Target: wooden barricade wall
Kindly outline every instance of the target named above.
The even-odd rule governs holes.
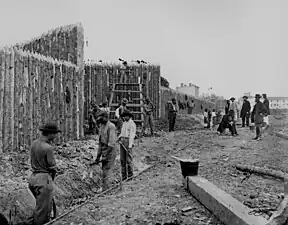
[[[161,95],[160,93],[161,99],[161,112],[160,114],[162,118],[167,118],[168,114],[167,109],[167,102],[172,100],[172,98],[175,98],[178,102],[179,100],[183,102],[185,101],[185,94],[179,93],[172,89],[164,87],[161,87]],[[195,107],[193,111],[195,113],[201,113],[203,112],[205,108],[210,109],[211,109],[215,108],[215,104],[210,102],[207,102],[197,99],[194,97],[188,95],[188,99],[194,101]],[[184,109],[182,112],[181,109],[179,113],[184,113]],[[203,109],[201,111],[201,105]]]
[[[78,67],[68,62],[63,62],[50,58],[17,49],[7,48],[0,51],[0,115],[0,147],[1,151],[11,151],[19,149],[25,149],[30,146],[32,141],[39,136],[39,126],[47,122],[56,122],[62,131],[58,139],[59,142],[77,139],[83,135],[83,123],[81,119],[83,115],[83,97],[81,93],[81,76],[83,75]],[[70,97],[70,101],[65,101]]]
[[[17,47],[29,52],[38,53],[45,56],[54,58],[58,60],[70,62],[80,67],[84,67],[84,30],[82,25],[79,23],[77,24],[73,24],[59,27],[51,30],[43,34],[39,37],[36,37],[31,40],[24,43],[17,44]]]
[[[85,118],[89,117],[88,116],[88,111],[91,101],[93,101],[98,104],[99,104],[108,99],[111,93],[109,88],[110,84],[117,83],[121,83],[120,81],[122,66],[119,64],[104,64],[86,64],[85,67],[84,90],[85,90],[84,97],[85,95]],[[159,109],[160,101],[160,66],[154,65],[130,65],[130,74],[127,78],[126,83],[138,83],[138,79],[146,85],[143,89],[144,94],[149,96],[148,97],[152,100],[155,105],[157,109],[154,113],[154,117],[159,117],[160,113]]]

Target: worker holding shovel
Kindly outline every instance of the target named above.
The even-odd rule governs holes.
[[[136,125],[132,119],[132,114],[130,111],[126,110],[121,115],[124,119],[123,125],[121,131],[121,132],[118,138],[118,142],[120,143],[120,156],[121,168],[122,180],[125,180],[133,176],[133,165],[132,148],[134,144],[134,139],[136,135]]]
[[[101,156],[102,156],[102,190],[104,191],[108,189],[109,183],[109,179],[113,170],[114,164],[115,166],[116,152],[116,129],[115,125],[108,120],[108,113],[105,111],[99,111],[96,115],[96,121],[98,125],[99,123],[99,146],[96,159],[94,164],[99,164]]]

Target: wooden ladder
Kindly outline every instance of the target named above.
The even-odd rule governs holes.
[[[130,110],[133,115],[133,120],[136,124],[138,126],[142,126],[144,121],[143,109],[142,105],[143,101],[142,83],[114,83],[113,85],[112,83],[112,88],[110,97],[109,101],[110,113],[110,119],[112,122],[116,121],[115,112],[118,107],[119,104],[124,97],[128,100],[127,109]]]

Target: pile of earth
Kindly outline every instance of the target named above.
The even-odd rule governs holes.
[[[67,208],[82,201],[98,192],[101,185],[101,167],[96,165],[91,168],[89,164],[94,160],[97,149],[97,138],[95,137],[89,140],[73,141],[58,147],[55,156],[59,172],[55,180],[55,200],[58,213],[62,212]],[[31,215],[35,206],[35,200],[28,188],[28,184],[27,179],[30,175],[29,150],[23,150],[22,152],[6,153],[1,155],[0,160],[0,211],[8,218],[9,212],[12,212],[13,223],[17,223]],[[117,160],[113,175],[116,175],[110,179],[113,185],[120,180],[120,168],[119,157]],[[91,171],[93,171],[93,176],[90,177]]]

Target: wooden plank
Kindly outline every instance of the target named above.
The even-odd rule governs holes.
[[[37,107],[36,108],[36,118],[37,124],[36,122],[36,127],[35,129],[37,134],[36,137],[39,138],[39,133],[40,135],[39,129],[42,123],[42,116],[41,111],[42,113],[41,104],[41,93],[42,81],[42,77],[40,76],[41,68],[39,60],[36,60],[36,66],[35,71],[36,85],[35,94]]]
[[[11,81],[10,91],[11,95],[11,110],[10,119],[11,137],[10,136],[11,149],[9,150],[13,151],[15,150],[14,147],[14,135],[15,137],[14,130],[14,126],[15,120],[14,113],[15,115],[14,108],[15,100],[14,102],[15,96],[14,97],[15,86],[14,82],[15,78],[15,74],[14,61],[15,53],[14,55],[14,51],[11,47],[10,52],[10,63],[9,74]]]
[[[18,124],[19,122],[18,135],[18,144],[19,150],[25,149],[24,148],[24,111],[25,113],[24,106],[24,58],[25,57],[21,56],[19,58],[19,68],[18,66],[19,71],[17,73],[19,76],[19,108],[18,106],[19,115]]]
[[[28,73],[29,61],[28,56],[25,56],[24,58],[24,62],[23,87],[23,105],[24,109],[23,126],[23,146],[25,150],[28,149],[29,145],[29,136],[30,138],[29,129],[29,100],[28,95],[29,89],[28,84],[29,86],[29,77]]]
[[[3,127],[3,150],[5,153],[8,149],[9,151],[9,141],[10,135],[9,131],[10,121],[10,110],[11,101],[10,84],[9,73],[10,59],[10,55],[7,48],[6,50],[5,48],[5,76],[4,95],[4,101],[3,108],[4,112]]]
[[[74,72],[72,67],[69,67],[69,72],[68,77],[69,75],[69,80],[68,84],[70,92],[70,103],[68,108],[69,112],[69,140],[73,140],[74,138],[74,131],[73,127],[74,120],[73,122],[74,101],[74,97],[73,80]]]
[[[76,96],[76,139],[79,139],[80,135],[80,120],[79,103],[79,74],[78,70],[75,70],[76,74],[75,73],[76,77],[76,84],[75,88]]]
[[[28,83],[29,81],[28,87],[29,85],[28,90],[29,108],[28,115],[29,113],[28,119],[29,117],[29,144],[30,147],[34,139],[34,134],[33,127],[34,129],[33,123],[34,119],[33,114],[33,96],[34,84],[33,67],[33,57],[29,57],[28,60],[29,60],[28,73]]]
[[[61,133],[60,138],[61,142],[64,142],[65,128],[65,103],[64,88],[65,88],[63,84],[64,84],[63,71],[63,65],[60,65],[59,72],[59,82],[60,88],[59,103],[60,121],[60,125]]]
[[[3,136],[4,130],[4,125],[3,127],[4,119],[4,107],[5,107],[4,103],[5,97],[4,99],[5,93],[4,94],[5,86],[5,55],[4,51],[1,51],[0,54],[0,62],[1,66],[0,77],[0,153],[3,153],[3,142],[4,134]]]
[[[266,219],[262,217],[258,217],[248,214],[251,210],[246,206],[241,203],[230,195],[219,188],[207,180],[199,176],[187,176],[184,182],[184,184],[194,197],[200,202],[208,209],[222,222],[227,225],[235,224],[240,225],[262,225],[267,223]]]
[[[32,106],[32,115],[33,121],[32,125],[33,133],[33,139],[32,141],[37,138],[38,123],[37,116],[37,109],[38,105],[37,101],[38,97],[38,90],[37,92],[38,84],[38,79],[36,75],[36,68],[38,63],[36,59],[35,58],[31,58],[32,64],[31,74],[32,78],[32,85],[31,89],[32,93],[31,95],[32,99],[31,98]]]
[[[60,126],[60,109],[59,105],[60,101],[60,92],[59,75],[60,75],[59,70],[59,65],[55,63],[53,63],[53,67],[54,85],[54,99],[55,115],[56,121],[55,121],[59,129],[61,129]],[[56,143],[59,144],[61,144],[60,137],[60,135],[58,135],[56,139]]]
[[[15,150],[19,149],[19,135],[18,137],[19,129],[19,99],[20,101],[19,94],[19,79],[22,74],[20,70],[21,70],[20,63],[20,56],[15,51],[14,62],[14,74],[15,72],[14,81],[14,122],[14,141],[13,139],[14,145],[13,143],[14,147]]]

